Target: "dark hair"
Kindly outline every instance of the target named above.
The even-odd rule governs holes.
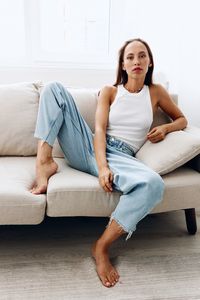
[[[118,86],[120,84],[126,84],[128,80],[128,78],[127,74],[125,70],[123,70],[122,66],[124,55],[125,49],[129,43],[131,43],[135,41],[141,42],[146,47],[150,60],[151,66],[149,66],[149,68],[145,77],[144,85],[145,84],[149,86],[153,83],[152,77],[154,66],[154,64],[152,52],[148,44],[143,40],[139,38],[135,38],[127,41],[125,43],[121,48],[119,51],[119,57],[118,64],[116,81],[114,84],[114,86]]]

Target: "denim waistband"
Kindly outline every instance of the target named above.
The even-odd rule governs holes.
[[[135,156],[134,150],[133,149],[130,145],[125,142],[121,140],[116,138],[116,137],[110,135],[106,135],[106,137],[107,145],[108,145],[115,148],[117,150],[129,155],[134,156]]]

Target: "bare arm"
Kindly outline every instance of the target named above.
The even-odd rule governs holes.
[[[156,88],[156,92],[158,100],[157,104],[164,112],[170,116],[173,121],[173,122],[165,124],[155,127],[148,133],[147,137],[152,143],[158,142],[164,139],[167,133],[183,129],[187,126],[187,121],[185,117],[181,111],[173,101],[166,90],[160,85],[159,84]]]
[[[94,145],[95,155],[98,167],[99,173],[99,182],[106,192],[110,192],[112,191],[112,187],[113,175],[110,169],[109,168],[106,157],[106,132],[108,120],[109,112],[111,101],[113,95],[114,87],[104,87],[101,91],[99,96],[95,119],[95,128]]]

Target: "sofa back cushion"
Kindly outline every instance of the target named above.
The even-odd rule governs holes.
[[[97,104],[98,92],[98,91],[93,89],[73,88],[68,88],[69,92],[71,93],[80,112],[83,117],[93,132],[94,132],[95,126],[95,113]]]
[[[40,83],[15,83],[17,84],[0,85],[0,156],[12,155],[21,156],[25,156],[36,155],[37,143],[33,136],[34,132],[39,100],[39,91]]]

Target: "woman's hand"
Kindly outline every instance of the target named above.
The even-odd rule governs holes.
[[[156,143],[163,140],[168,132],[167,129],[167,125],[159,125],[161,126],[154,127],[147,135],[147,139],[151,141],[152,143]]]
[[[109,168],[110,167],[103,167],[103,168],[99,170],[99,182],[102,188],[107,192],[112,192],[113,174]]]

